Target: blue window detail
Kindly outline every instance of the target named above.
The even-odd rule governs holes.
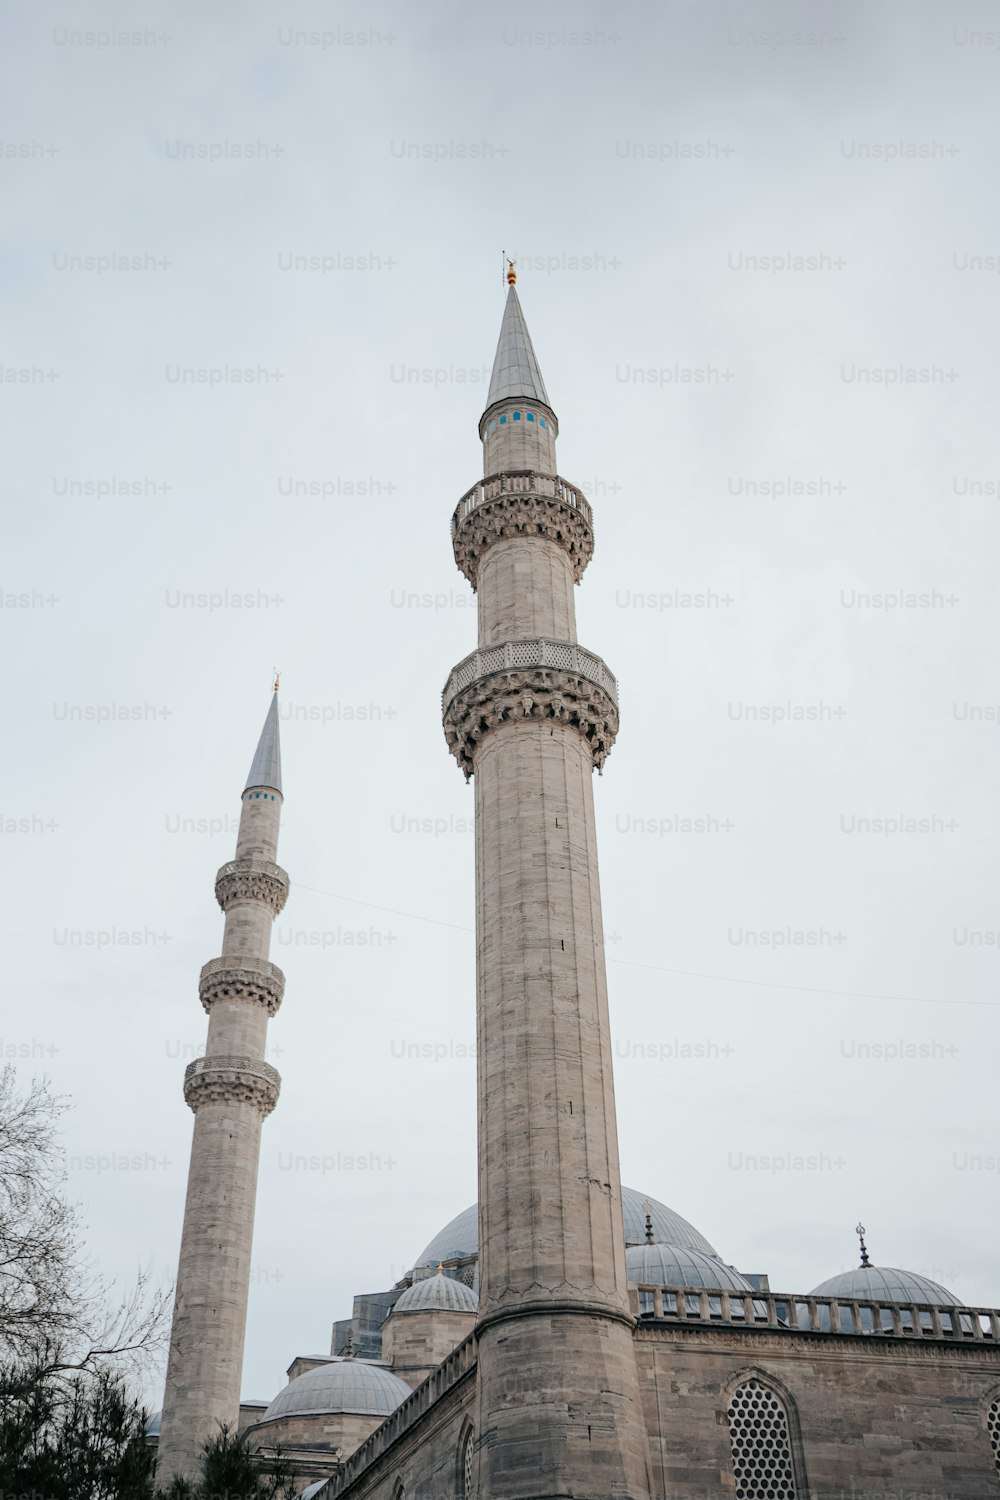
[[[502,415],[499,420],[501,424],[506,424],[507,420],[507,415]]]
[[[260,797],[260,792],[257,792],[254,794],[257,799],[261,798]]]
[[[496,429],[496,421],[489,423],[489,432],[493,433]]]
[[[518,411],[516,411],[512,414],[514,422],[515,421],[521,420],[521,413]]]
[[[535,414],[530,412],[526,414],[528,422],[535,422]]]
[[[547,426],[546,419],[542,418],[540,422],[541,427],[544,428]]]

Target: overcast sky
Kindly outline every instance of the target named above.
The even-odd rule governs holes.
[[[222,942],[213,875],[234,849],[240,794],[279,665],[286,797],[279,856],[293,883],[271,947],[288,985],[269,1038],[283,1096],[264,1128],[244,1393],[269,1398],[295,1354],[324,1352],[353,1295],[397,1280],[437,1229],[476,1197],[472,795],[444,746],[438,693],[451,666],[475,646],[475,599],[450,554],[449,516],[482,471],[477,428],[502,313],[501,251],[519,257],[521,299],[560,427],[559,470],[592,498],[598,550],[578,593],[579,635],[620,677],[622,733],[596,790],[624,1181],[683,1213],[736,1265],[798,1292],[855,1263],[859,1217],[875,1262],[923,1271],[972,1304],[997,1305],[998,750],[997,140],[1000,63],[995,6],[960,3],[362,5],[20,2],[6,9],[0,174],[7,226],[0,395],[4,452],[5,956],[4,1053],[73,1098],[66,1151],[97,1263],[126,1282],[143,1263],[174,1276],[192,1127],[180,1082],[206,1036],[197,973]]]

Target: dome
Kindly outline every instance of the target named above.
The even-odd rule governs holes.
[[[443,1274],[437,1274],[416,1282],[401,1295],[391,1310],[391,1314],[431,1310],[454,1311],[474,1314],[478,1308],[478,1295],[462,1282]]]
[[[296,1500],[313,1500],[327,1484],[328,1480],[324,1478],[310,1484],[307,1488],[300,1492]]]
[[[695,1250],[682,1249],[672,1245],[643,1243],[629,1248],[626,1252],[627,1279],[630,1283],[682,1287],[694,1287],[740,1293],[754,1294],[754,1288],[744,1277],[716,1257],[705,1255]]]
[[[384,1417],[392,1413],[411,1393],[411,1388],[387,1368],[356,1359],[338,1358],[310,1370],[290,1381],[270,1403],[260,1420],[265,1422],[281,1417],[331,1413],[369,1414]]]
[[[157,1411],[148,1418],[145,1425],[145,1437],[148,1439],[159,1438],[162,1414],[162,1411]]]
[[[657,1242],[697,1251],[706,1255],[716,1255],[715,1249],[688,1221],[654,1198],[623,1186],[621,1191],[626,1245],[643,1244],[646,1232],[644,1204],[649,1203],[652,1218],[654,1238]],[[457,1216],[435,1236],[414,1263],[419,1266],[478,1255],[478,1204],[473,1204]]]
[[[904,1304],[925,1303],[962,1307],[961,1301],[937,1283],[916,1273],[889,1267],[869,1266],[856,1268],[831,1278],[815,1287],[809,1295],[854,1300]]]

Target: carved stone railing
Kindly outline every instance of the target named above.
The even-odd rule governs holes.
[[[455,694],[480,678],[509,669],[539,666],[573,672],[600,687],[617,707],[618,703],[617,681],[602,659],[577,644],[541,638],[511,641],[475,650],[455,666],[449,676],[442,694],[442,705],[445,710]]]
[[[506,495],[535,494],[555,498],[568,507],[579,511],[589,526],[593,523],[593,510],[581,490],[560,476],[539,475],[533,471],[517,471],[492,476],[477,482],[459,501],[452,519],[452,535],[455,536],[462,521],[478,507]]]
[[[771,1293],[746,1293],[641,1284],[630,1288],[630,1303],[641,1324],[648,1319],[668,1324],[707,1325],[803,1334],[824,1334],[946,1340],[950,1342],[987,1342],[1000,1346],[1000,1310],[926,1303],[902,1304],[870,1299],[844,1299]]]
[[[592,509],[580,490],[560,477],[525,471],[492,476],[478,482],[460,500],[450,523],[456,564],[475,588],[478,582],[480,561],[485,551],[498,541],[524,537],[540,537],[558,544],[569,555],[575,579],[578,583],[594,552]]]
[[[265,1117],[273,1110],[279,1097],[281,1080],[278,1071],[262,1059],[224,1054],[215,1054],[195,1059],[184,1071],[184,1098],[194,1112],[204,1103],[231,1102],[251,1102]]]
[[[317,1495],[316,1500],[333,1500],[394,1443],[441,1397],[470,1373],[476,1366],[476,1335],[471,1333],[427,1379],[422,1382],[346,1461],[324,1489]]]
[[[215,894],[221,908],[225,913],[237,901],[258,900],[266,902],[277,915],[284,907],[289,892],[289,877],[281,867],[270,861],[251,858],[238,858],[220,867],[216,877]]]
[[[442,695],[445,736],[450,749],[467,779],[473,774],[475,752],[483,737],[501,723],[531,718],[561,721],[581,734],[589,744],[594,764],[601,771],[618,733],[617,681],[602,660],[575,643],[540,638],[507,642],[475,650],[452,670]]]
[[[199,992],[202,1005],[207,1013],[219,999],[236,999],[263,1006],[271,1017],[278,1011],[284,993],[285,977],[282,970],[270,961],[250,956],[231,956],[212,959],[204,965],[200,973]]]

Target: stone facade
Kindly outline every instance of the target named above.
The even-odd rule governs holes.
[[[943,1345],[937,1340],[693,1325],[669,1320],[640,1321],[633,1339],[651,1455],[653,1500],[721,1500],[738,1495],[731,1434],[733,1394],[752,1381],[773,1395],[784,1411],[797,1498],[812,1500],[985,1500],[1000,1495],[1000,1477],[987,1426],[990,1403],[1000,1395],[1000,1344],[975,1339]],[[467,1432],[474,1433],[477,1402],[468,1386],[478,1375],[474,1366],[463,1372],[461,1389],[447,1384],[408,1414],[402,1407],[337,1474],[322,1500],[394,1500],[394,1485],[403,1478],[406,1500],[467,1500],[458,1461]],[[764,1486],[744,1489],[748,1500],[768,1494]],[[769,1441],[772,1465],[779,1446]]]
[[[473,1332],[476,1315],[455,1311],[437,1309],[433,1310],[393,1313],[384,1326],[382,1341],[382,1357],[407,1383],[416,1388]]]

